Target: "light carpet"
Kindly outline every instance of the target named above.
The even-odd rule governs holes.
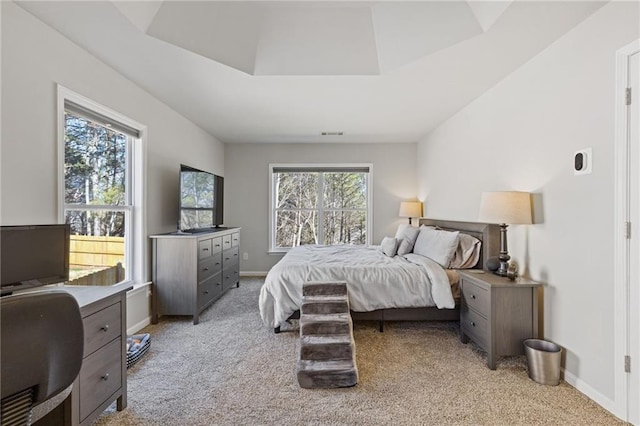
[[[495,371],[486,368],[486,354],[471,343],[464,346],[458,339],[458,323],[415,322],[387,322],[384,333],[378,332],[376,323],[356,321],[354,333],[359,382],[355,387],[338,389],[301,389],[295,379],[299,332],[295,321],[279,335],[261,323],[258,308],[258,295],[263,279],[242,279],[239,287],[231,290],[204,312],[196,326],[187,317],[163,317],[159,323],[142,330],[151,334],[152,342],[148,354],[128,371],[128,408],[118,413],[113,405],[98,419],[97,425],[447,425],[611,425],[623,423],[565,382],[556,387],[537,384],[528,378],[525,357],[501,358]]]

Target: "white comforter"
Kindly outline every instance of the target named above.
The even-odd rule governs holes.
[[[444,270],[435,262],[428,258],[413,254],[391,258],[384,255],[378,246],[307,246],[295,247],[283,257],[269,272],[260,293],[259,304],[262,320],[267,326],[274,328],[278,326],[300,307],[302,299],[302,286],[303,282],[340,281],[347,281],[350,307],[353,311],[364,312],[387,308],[398,308],[434,306],[451,309],[455,306],[448,279]]]

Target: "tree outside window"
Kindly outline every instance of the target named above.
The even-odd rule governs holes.
[[[65,111],[64,180],[65,221],[71,225],[70,284],[93,284],[112,285],[127,278],[126,251],[127,226],[130,220],[131,200],[128,188],[129,177],[128,158],[133,137],[69,111]],[[89,276],[99,274],[92,280]]]
[[[280,250],[307,244],[368,244],[369,198],[368,184],[370,176],[369,167],[327,167],[323,169],[316,167],[286,167],[272,166],[272,199],[274,203],[272,212],[273,240],[271,246],[273,250]]]

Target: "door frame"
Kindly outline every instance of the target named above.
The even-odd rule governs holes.
[[[640,218],[629,218],[629,191],[628,176],[630,169],[630,160],[627,153],[628,145],[628,118],[626,100],[626,91],[629,75],[628,68],[630,55],[640,52],[640,39],[620,48],[616,53],[615,112],[615,147],[614,232],[614,339],[615,343],[614,354],[614,373],[615,385],[614,394],[616,415],[625,421],[629,421],[629,395],[628,388],[631,384],[628,375],[624,369],[624,360],[626,355],[632,355],[632,368],[640,367],[640,354],[631,354],[629,344],[629,334],[632,330],[629,323],[630,309],[639,309],[638,302],[629,301],[629,270],[630,266],[629,251],[629,240],[626,235],[626,221],[633,221],[632,232],[637,233],[640,229]],[[637,103],[640,98],[640,93],[632,95]]]

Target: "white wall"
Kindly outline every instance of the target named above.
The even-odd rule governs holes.
[[[546,284],[544,291],[544,333],[546,338],[556,342],[566,349],[566,379],[607,408],[612,409],[614,396],[614,312],[613,261],[614,117],[615,51],[639,36],[638,2],[614,2],[607,5],[427,136],[418,146],[419,197],[426,198],[426,215],[430,217],[476,221],[481,191],[504,190],[522,190],[534,193],[534,225],[509,227],[510,253],[529,276]],[[593,147],[593,174],[574,177],[572,167],[573,152],[586,147]]]
[[[248,253],[250,259],[241,261],[241,272],[267,272],[283,255],[268,254],[269,208],[269,163],[373,163],[373,236],[372,243],[378,244],[385,235],[393,236],[398,224],[406,220],[398,217],[399,206],[401,201],[416,197],[415,164],[416,144],[350,144],[329,143],[325,144],[227,144],[225,151],[225,225],[230,226],[242,226],[241,253]]]
[[[219,174],[224,175],[224,145],[197,126],[13,3],[2,1],[2,90],[1,171],[0,222],[4,225],[50,223],[57,223],[57,167],[56,88],[57,83],[123,114],[148,127],[147,162],[147,234],[175,231],[178,214],[178,171],[181,162]]]

